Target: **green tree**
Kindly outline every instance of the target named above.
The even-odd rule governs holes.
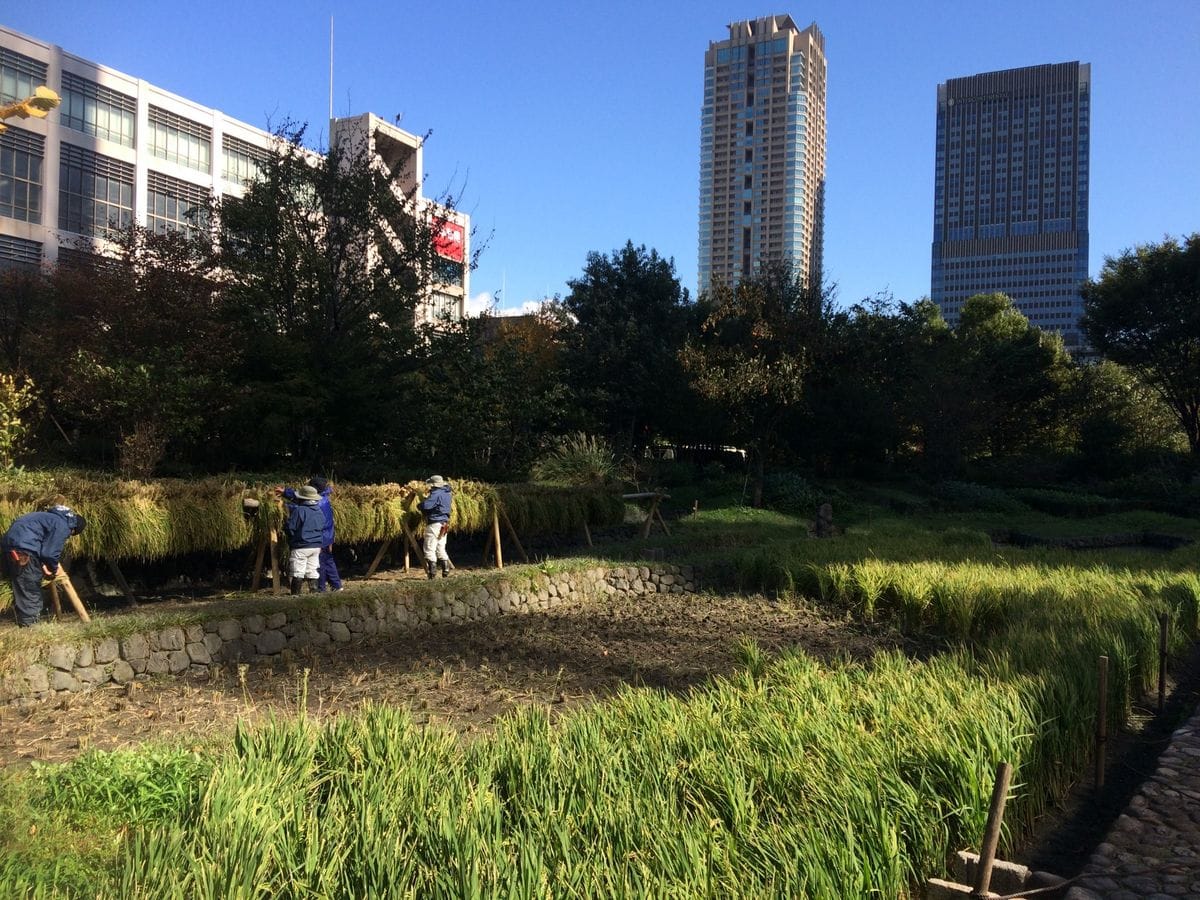
[[[1200,233],[1195,233],[1181,242],[1169,237],[1159,244],[1147,244],[1106,259],[1098,281],[1088,281],[1083,288],[1084,309],[1083,330],[1092,346],[1103,356],[1130,368],[1147,384],[1156,389],[1174,413],[1188,441],[1194,459],[1200,455]]]
[[[630,241],[610,255],[589,252],[582,277],[568,282],[569,292],[559,306],[563,324],[561,339],[566,350],[568,382],[579,403],[601,429],[612,438],[615,448],[636,453],[657,434],[669,429],[675,402],[687,388],[677,357],[687,335],[691,313],[688,294],[678,281],[673,261]]]
[[[333,148],[315,160],[300,145],[302,131],[282,132],[277,148],[243,197],[223,199],[216,212],[219,227],[212,260],[222,273],[227,311],[236,329],[239,385],[236,414],[244,441],[239,449],[245,462],[259,466],[285,454],[308,467],[331,466],[359,455],[392,454],[403,431],[421,427],[422,414],[411,402],[415,374],[440,352],[436,335],[415,324],[416,309],[425,298],[436,262],[431,208],[401,190],[401,173],[376,164],[365,147]]]
[[[750,450],[755,475],[753,504],[761,507],[766,455],[773,449],[783,417],[803,401],[810,368],[830,313],[830,297],[827,291],[811,287],[786,266],[775,266],[742,281],[735,287],[719,285],[699,301],[702,322],[679,356],[697,391],[721,408],[733,429],[732,438]]]

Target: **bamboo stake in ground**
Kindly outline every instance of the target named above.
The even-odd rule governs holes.
[[[1099,689],[1095,755],[1095,787],[1097,791],[1103,789],[1105,782],[1107,728],[1108,656],[1099,656],[1099,662],[1098,675]]]
[[[529,563],[529,557],[520,541],[516,531],[505,509],[501,506],[499,510],[501,515],[510,535],[522,557],[523,561]]]
[[[409,567],[408,553],[410,549],[417,559],[423,559],[423,549],[417,540],[412,530],[409,526],[405,518],[401,517],[401,524],[406,541],[405,560],[405,572]]]
[[[269,541],[268,535],[264,533],[259,543],[255,560],[250,591],[255,592],[258,590],[261,584],[263,568]]]
[[[56,621],[62,618],[61,600],[55,582],[51,580],[49,587],[52,607],[54,612],[54,617]]]
[[[998,764],[979,860],[975,885],[969,897],[980,900],[989,896],[990,881],[999,839],[1011,774],[1011,766],[1007,761]]]
[[[583,527],[587,545],[590,549],[594,547],[593,541],[587,521],[585,520],[583,523]]]
[[[389,538],[383,541],[379,549],[367,570],[365,577],[369,578],[373,576],[384,558],[393,540]]]
[[[114,578],[128,601],[130,606],[137,608],[139,605],[131,588],[117,564],[112,558],[108,558],[106,561]]]
[[[276,529],[272,528],[269,533],[270,551],[270,557],[272,581],[272,593],[278,595],[281,591],[281,582],[279,552],[278,534]]]
[[[495,564],[497,569],[502,569],[504,567],[499,524],[499,517],[497,509],[493,506],[492,525],[492,533],[495,555]]]
[[[61,585],[81,621],[85,623],[90,622],[90,618],[71,581],[66,569],[60,563],[58,573],[52,581],[51,586]]]

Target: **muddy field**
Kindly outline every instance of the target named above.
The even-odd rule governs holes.
[[[556,714],[610,695],[625,685],[653,687],[678,692],[735,669],[737,643],[747,637],[769,652],[796,645],[820,659],[844,655],[862,659],[901,642],[895,632],[869,629],[807,606],[780,605],[761,597],[662,595],[652,600],[596,604],[531,615],[503,617],[471,624],[427,627],[388,639],[340,647],[334,656],[303,658],[286,667],[234,666],[204,680],[156,679],[59,698],[25,708],[0,707],[0,766],[70,758],[89,748],[114,749],[162,739],[200,742],[229,733],[238,720],[257,721],[271,715],[295,715],[303,702],[310,717],[320,720],[350,712],[370,701],[408,706],[418,721],[445,724],[468,736],[486,732],[498,717],[524,704],[543,704]]]

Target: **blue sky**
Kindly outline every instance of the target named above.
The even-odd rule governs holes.
[[[335,114],[374,112],[417,134],[432,132],[425,154],[427,193],[454,192],[489,244],[471,281],[471,295],[509,309],[564,291],[591,251],[609,252],[631,239],[674,259],[683,284],[695,293],[699,123],[703,54],[708,42],[725,38],[729,21],[788,12],[802,28],[815,20],[826,36],[829,80],[825,269],[844,305],[885,290],[906,301],[929,293],[935,99],[939,81],[996,69],[1074,60],[1092,63],[1091,275],[1096,276],[1105,256],[1132,245],[1200,230],[1200,0],[957,0],[835,0],[803,3],[502,1],[498,2],[213,2],[193,4],[102,0],[3,0],[0,23],[262,127],[289,119],[309,122],[312,138],[323,138],[329,100],[328,68],[329,16],[335,15]]]

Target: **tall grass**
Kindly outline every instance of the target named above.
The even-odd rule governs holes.
[[[103,821],[108,843],[63,865],[62,842],[21,841],[20,864],[0,868],[0,893],[21,896],[51,887],[99,897],[669,897],[907,897],[925,876],[940,871],[949,851],[974,844],[982,833],[992,773],[1001,759],[1016,766],[1005,844],[1018,841],[1042,809],[1084,771],[1097,710],[1096,657],[1110,656],[1109,706],[1115,725],[1154,675],[1158,613],[1170,614],[1175,648],[1195,638],[1200,582],[1181,554],[1121,555],[1080,567],[1078,557],[1038,552],[1000,555],[968,530],[918,536],[882,528],[879,533],[734,551],[740,578],[766,580],[926,636],[941,650],[922,660],[887,652],[866,663],[845,660],[825,665],[796,652],[770,660],[752,644],[740,647],[743,670],[679,697],[636,689],[552,723],[537,707],[505,718],[494,735],[465,744],[441,729],[416,727],[402,710],[378,707],[319,729],[305,720],[240,730],[230,745],[191,772],[179,761],[160,776],[167,789],[154,795],[119,755],[96,755],[59,770],[40,770],[26,791],[33,811],[82,821],[110,803],[99,772],[122,771],[138,797],[161,796],[164,803],[114,807]]]

